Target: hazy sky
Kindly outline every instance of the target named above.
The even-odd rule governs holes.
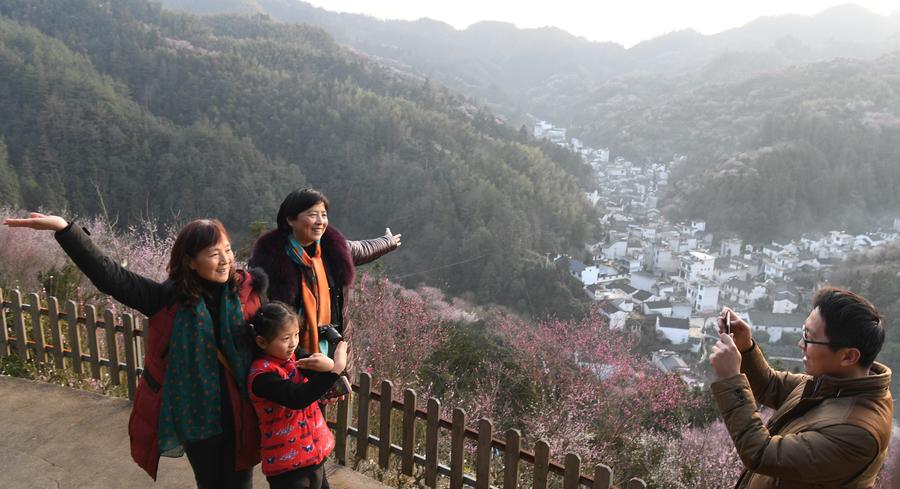
[[[443,21],[461,30],[481,20],[499,20],[513,23],[520,27],[556,26],[576,35],[597,41],[614,41],[629,47],[637,42],[676,30],[692,28],[704,34],[714,34],[730,28],[740,26],[760,16],[790,14],[814,14],[833,6],[844,4],[849,1],[805,0],[620,0],[548,0],[542,1],[476,0],[305,0],[311,4],[333,11],[363,13],[382,19],[398,19],[413,20],[423,17]],[[876,13],[887,15],[900,10],[900,0],[859,0],[853,2]]]

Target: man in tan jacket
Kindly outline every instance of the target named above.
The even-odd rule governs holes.
[[[892,422],[892,400],[889,390],[891,370],[874,361],[884,342],[884,329],[878,311],[865,299],[847,290],[828,288],[819,291],[813,302],[813,308],[803,326],[800,343],[806,375],[773,370],[752,338],[751,329],[731,309],[725,308],[720,319],[720,341],[714,346],[710,361],[718,379],[711,386],[719,410],[745,468],[735,488],[871,488],[884,461],[890,438]],[[757,402],[775,410],[769,422],[764,424],[757,410]]]

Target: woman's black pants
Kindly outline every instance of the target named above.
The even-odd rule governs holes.
[[[252,469],[234,471],[235,457],[235,448],[234,433],[224,433],[207,439],[184,443],[185,451],[194,473],[198,489],[252,489]]]

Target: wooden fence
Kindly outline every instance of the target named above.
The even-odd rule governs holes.
[[[408,477],[416,474],[415,465],[423,468],[425,486],[433,488],[440,487],[488,489],[494,487],[509,489],[520,487],[524,479],[535,488],[560,487],[564,489],[610,489],[613,470],[601,464],[595,466],[590,474],[583,473],[580,457],[572,452],[565,455],[563,465],[550,460],[550,446],[543,440],[537,442],[532,451],[522,448],[520,431],[507,429],[502,440],[496,438],[492,422],[483,418],[477,421],[476,429],[469,427],[465,411],[455,408],[450,419],[440,416],[441,406],[439,399],[429,398],[424,409],[419,406],[416,393],[410,389],[403,390],[402,400],[395,398],[391,381],[382,381],[379,390],[373,390],[371,376],[363,372],[353,386],[355,403],[347,399],[336,404],[336,421],[328,421],[335,430],[336,444],[334,456],[339,464],[346,464],[352,454],[353,460],[372,459],[384,470],[399,462],[400,472]],[[129,398],[133,397],[142,368],[142,361],[146,338],[141,327],[147,318],[123,314],[118,317],[108,308],[99,315],[95,306],[86,306],[81,311],[75,302],[67,301],[61,311],[58,299],[51,297],[42,302],[37,294],[29,294],[23,303],[21,292],[0,290],[0,358],[11,355],[83,374],[86,364],[93,379],[108,379],[113,386],[126,385]],[[645,482],[633,477],[627,483],[626,489],[646,488]],[[351,455],[351,439],[356,441]],[[424,422],[424,437],[419,429]],[[475,446],[466,449],[466,441]]]

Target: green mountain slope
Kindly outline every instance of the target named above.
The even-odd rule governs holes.
[[[872,61],[842,59],[790,68],[737,83],[712,84],[694,83],[692,78],[662,79],[645,78],[628,82],[610,82],[598,89],[573,96],[571,106],[579,106],[583,116],[571,131],[592,142],[602,141],[632,158],[669,158],[674,152],[690,156],[673,174],[674,184],[666,199],[666,213],[675,218],[706,218],[714,229],[731,229],[760,242],[777,237],[795,236],[803,231],[848,228],[859,230],[872,226],[880,217],[900,212],[900,90],[900,52]]]
[[[0,173],[6,174],[0,201],[29,208],[67,209],[80,215],[102,213],[104,204],[125,226],[140,216],[185,217],[215,215],[234,225],[266,216],[282,193],[304,181],[300,172],[262,154],[247,141],[236,137],[227,128],[215,128],[202,121],[181,127],[149,113],[128,97],[128,87],[96,71],[88,58],[76,54],[63,43],[0,16],[0,107],[0,133],[5,140],[8,159],[0,156]],[[274,187],[254,196],[249,190],[264,187],[274,181]],[[187,181],[206,182],[193,188],[183,185]]]
[[[900,48],[900,15],[878,15],[854,5],[837,6],[811,16],[789,15],[763,18],[711,36],[688,30],[670,33],[626,49],[610,43],[593,43],[556,29],[518,29],[503,22],[481,22],[461,31],[434,20],[383,21],[362,15],[333,13],[296,0],[254,0],[267,14],[286,22],[302,22],[322,27],[342,43],[392,62],[401,69],[423,73],[474,96],[506,106],[510,113],[528,111],[565,127],[593,147],[611,147],[614,153],[638,161],[670,159],[674,153],[689,155],[688,162],[673,173],[673,188],[662,200],[669,218],[706,218],[714,229],[731,229],[757,241],[796,235],[802,231],[843,227],[865,230],[884,216],[900,212],[897,155],[897,54],[890,54]],[[166,6],[190,8],[184,0],[163,0]]]
[[[577,251],[592,234],[593,215],[576,178],[586,170],[567,154],[549,150],[495,121],[494,116],[426,80],[412,79],[337,46],[322,30],[274,23],[264,18],[224,17],[202,19],[166,12],[146,1],[2,1],[0,7],[6,23],[73,59],[70,71],[57,61],[42,63],[64,73],[43,76],[62,86],[54,91],[37,90],[30,100],[27,92],[42,85],[23,79],[35,70],[28,62],[10,61],[8,87],[0,92],[5,114],[0,131],[9,148],[9,166],[16,172],[24,205],[68,206],[80,212],[97,211],[95,186],[100,188],[108,205],[128,219],[143,215],[192,217],[198,213],[223,216],[239,230],[262,215],[271,220],[285,191],[304,182],[322,188],[333,200],[332,223],[352,237],[380,234],[386,224],[404,235],[404,248],[384,261],[396,275],[413,284],[423,280],[483,301],[513,305],[524,311],[567,313],[579,290],[540,257],[546,252]],[[12,38],[0,44],[12,60],[30,58],[15,49],[22,43]],[[34,107],[60,107],[51,117],[40,118]],[[78,83],[70,88],[64,74],[74,72]],[[195,206],[182,205],[178,193]]]

